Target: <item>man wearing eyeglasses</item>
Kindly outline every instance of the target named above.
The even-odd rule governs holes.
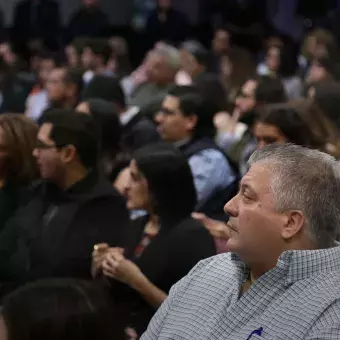
[[[129,220],[124,200],[112,186],[97,170],[98,142],[92,118],[72,111],[58,109],[54,109],[45,113],[37,139],[37,143],[34,152],[40,171],[42,180],[33,187],[31,200],[28,205],[21,209],[5,227],[0,236],[0,282],[5,289],[0,292],[0,296],[8,291],[8,283],[12,284],[9,289],[33,280],[52,277],[90,278],[91,252],[95,244],[106,242],[113,246],[122,246],[123,234]]]

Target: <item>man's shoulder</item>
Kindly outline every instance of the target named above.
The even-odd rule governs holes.
[[[116,200],[118,202],[124,202],[124,198],[122,196],[113,186],[104,176],[100,176],[95,184],[89,193],[88,198],[89,200],[93,200],[101,198],[104,199]]]
[[[196,265],[184,280],[182,280],[183,287],[186,291],[188,287],[188,289],[194,291],[198,289],[203,290],[209,289],[213,286],[220,286],[222,290],[224,285],[221,285],[221,282],[225,282],[234,277],[237,270],[237,266],[235,264],[232,260],[230,252],[225,254],[217,255],[201,261]]]

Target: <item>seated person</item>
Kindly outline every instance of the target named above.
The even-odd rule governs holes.
[[[34,186],[29,203],[20,209],[6,225],[0,235],[0,279],[3,284],[2,288],[21,285],[27,282],[43,278],[56,277],[90,278],[91,253],[93,245],[104,239],[114,246],[121,246],[124,238],[123,233],[129,221],[129,217],[124,200],[106,179],[97,171],[98,141],[95,126],[91,117],[62,109],[52,109],[44,114],[34,153],[43,180]]]
[[[29,197],[27,190],[31,183],[38,178],[38,169],[33,153],[36,142],[36,137],[38,132],[38,128],[36,124],[24,116],[15,114],[4,114],[0,116],[0,231],[3,229],[6,223],[16,211]]]
[[[340,191],[339,165],[333,157],[321,152],[290,144],[272,144],[256,151],[250,159],[250,169],[241,182],[239,193],[225,205],[225,211],[230,217],[228,222],[229,236],[227,244],[230,252],[201,262],[191,273],[172,288],[168,297],[151,322],[142,340],[163,339],[279,339],[330,340],[339,338],[340,322],[340,287],[338,283],[340,279],[340,246],[335,242],[338,232],[340,209],[339,203]]]
[[[127,189],[129,209],[140,209],[147,210],[148,214],[133,221],[128,233],[129,237],[125,251],[115,248],[108,249],[106,245],[99,245],[94,253],[93,272],[94,277],[101,272],[105,277],[112,278],[112,294],[124,321],[124,327],[128,325],[132,327],[140,334],[144,332],[150,319],[166,297],[172,285],[178,281],[190,271],[196,263],[202,259],[215,255],[216,251],[213,239],[203,225],[196,221],[190,216],[196,204],[196,193],[190,168],[185,158],[177,149],[170,145],[157,144],[148,146],[139,150],[134,154],[130,166],[130,182]],[[125,285],[118,285],[117,281],[121,282]]]
[[[233,197],[236,191],[237,175],[228,158],[217,146],[212,139],[215,134],[215,129],[213,124],[214,106],[209,101],[204,98],[196,87],[190,86],[177,86],[170,91],[162,103],[162,107],[155,119],[158,124],[158,130],[163,140],[174,144],[187,158],[193,174],[198,200],[196,211],[202,212],[212,217],[219,218],[223,213],[223,207],[226,201]]]

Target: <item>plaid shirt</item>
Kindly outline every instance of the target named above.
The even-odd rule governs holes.
[[[276,267],[262,276],[240,297],[241,286],[248,280],[249,268],[233,254],[224,254],[202,261],[184,278],[172,288],[169,296],[156,314],[142,340],[164,339],[183,340],[245,340],[249,339],[278,340],[298,339],[313,340],[331,340],[340,339],[340,247],[313,251],[287,251],[280,256]]]

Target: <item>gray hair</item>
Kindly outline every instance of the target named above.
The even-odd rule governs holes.
[[[339,163],[331,156],[322,152],[305,148],[305,147],[288,144],[281,145],[273,144],[255,152],[250,159],[249,164],[264,163],[272,168],[273,174],[270,186],[274,197],[275,204],[277,211],[281,212],[289,210],[301,210],[306,219],[306,225],[309,236],[314,243],[320,248],[327,248],[333,246],[334,242],[338,235],[338,230],[340,223],[340,172]]]
[[[177,71],[181,68],[181,61],[180,54],[178,49],[168,44],[163,43],[158,46],[158,47],[154,49],[153,53],[162,56],[165,60],[168,66]]]

